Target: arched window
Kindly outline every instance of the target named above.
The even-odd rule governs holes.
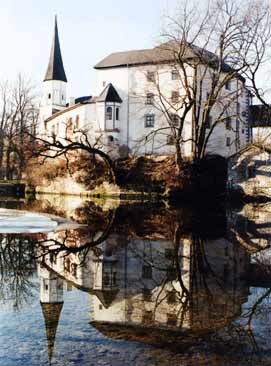
[[[107,107],[106,110],[106,120],[112,120],[112,107]]]
[[[119,118],[119,109],[117,106],[116,111],[116,119],[118,122]]]

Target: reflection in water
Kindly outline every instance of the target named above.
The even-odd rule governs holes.
[[[261,339],[257,333],[261,313],[270,297],[271,269],[269,244],[271,237],[271,206],[244,207],[240,213],[217,208],[202,212],[197,212],[187,208],[169,210],[164,207],[142,206],[135,205],[106,208],[91,202],[85,202],[69,211],[69,218],[87,225],[77,229],[25,236],[2,235],[0,259],[1,271],[0,291],[2,300],[12,297],[17,308],[30,298],[32,286],[31,277],[37,264],[40,287],[40,299],[48,345],[48,361],[52,363],[57,329],[65,301],[64,293],[74,287],[89,295],[89,319],[92,327],[111,339],[121,339],[155,345],[163,353],[164,346],[176,353],[186,352],[196,346],[199,354],[205,354],[219,349],[220,356],[232,364],[241,365],[239,357],[252,357],[254,362],[261,352]],[[57,208],[53,213],[58,215]],[[208,364],[214,364],[212,359]]]

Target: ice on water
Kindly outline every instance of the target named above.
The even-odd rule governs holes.
[[[0,208],[0,233],[28,233],[49,232],[54,231],[57,227],[59,223],[57,219],[44,214],[44,215],[39,213],[23,211],[8,209]]]

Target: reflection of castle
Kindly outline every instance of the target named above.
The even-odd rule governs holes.
[[[235,316],[239,315],[241,311],[241,305],[246,301],[248,293],[246,285],[242,280],[242,276],[246,270],[249,257],[243,249],[235,246],[223,239],[204,243],[194,242],[190,238],[182,241],[178,255],[178,263],[180,268],[174,264],[175,255],[172,243],[167,241],[149,241],[135,240],[122,250],[115,253],[118,258],[115,265],[115,274],[112,270],[113,280],[109,275],[105,277],[107,283],[111,281],[119,290],[110,306],[105,307],[98,297],[92,297],[91,316],[92,320],[97,327],[106,322],[106,329],[111,324],[154,327],[179,330],[190,329],[208,330],[222,326]],[[115,283],[114,277],[116,277],[117,286]]]
[[[49,253],[44,256],[43,263],[47,271],[41,270],[41,303],[49,299],[46,289],[50,292],[51,303],[55,304],[62,300],[62,281],[58,278],[63,278],[77,287],[90,293],[90,311],[92,324],[100,330],[113,336],[112,329],[126,328],[130,326],[142,329],[150,327],[158,331],[169,330],[173,331],[196,330],[209,331],[223,326],[241,313],[241,305],[247,300],[248,288],[242,279],[249,262],[249,256],[243,248],[232,244],[224,239],[202,242],[204,241],[188,238],[181,240],[179,250],[175,251],[172,241],[163,239],[131,240],[128,244],[118,245],[125,240],[119,236],[115,235],[110,237],[101,245],[85,253],[60,253],[56,256]],[[45,287],[48,280],[52,284]]]

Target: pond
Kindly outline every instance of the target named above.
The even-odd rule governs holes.
[[[76,197],[43,195],[34,199],[6,201],[0,201],[0,366],[51,365],[182,365],[187,366],[196,365],[271,365],[271,348],[269,340],[271,331],[271,204],[252,205],[236,208],[226,208],[217,203],[207,207],[171,207],[167,204],[129,203],[115,200],[93,201]]]

